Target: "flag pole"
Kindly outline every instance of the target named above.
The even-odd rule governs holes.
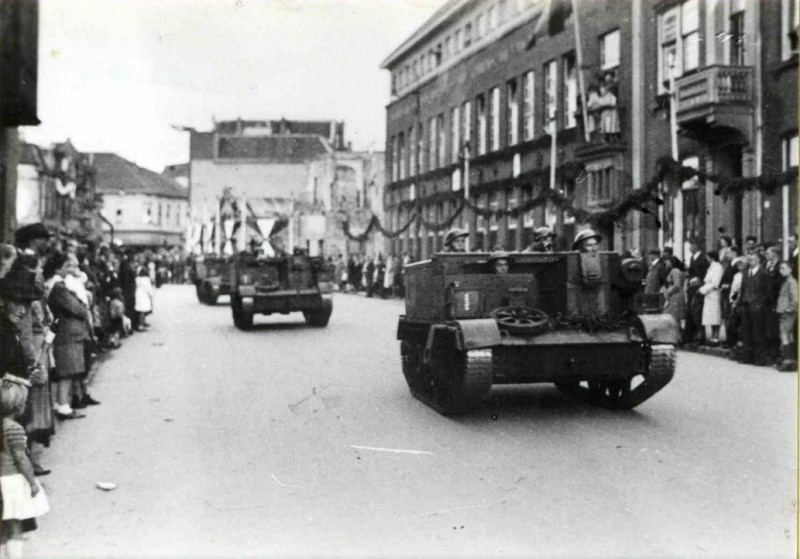
[[[588,144],[590,140],[590,135],[588,127],[588,117],[583,70],[582,55],[582,45],[578,9],[579,0],[572,0],[572,8],[574,20],[575,32],[576,54],[576,61],[578,72],[578,77],[579,91],[581,98],[583,125],[585,140]]]

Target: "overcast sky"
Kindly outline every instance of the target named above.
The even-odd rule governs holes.
[[[333,119],[345,121],[345,133],[355,149],[384,149],[385,107],[389,98],[389,75],[378,64],[446,0],[40,0],[39,115],[41,126],[22,128],[23,139],[43,145],[70,138],[79,151],[111,151],[159,173],[165,165],[188,161],[188,134],[171,130],[170,124],[193,126],[200,130],[211,129],[212,117],[262,119]]]

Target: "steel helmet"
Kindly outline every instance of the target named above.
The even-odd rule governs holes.
[[[468,232],[463,230],[459,228],[451,228],[447,233],[445,237],[445,245],[448,245],[455,240],[459,238],[468,236]]]
[[[571,247],[573,251],[579,249],[581,244],[586,240],[591,238],[595,238],[598,242],[602,242],[602,236],[591,229],[585,229],[579,232],[578,232]]]
[[[543,226],[536,229],[534,233],[534,241],[541,241],[547,238],[553,238],[556,236],[552,229],[545,226]]]

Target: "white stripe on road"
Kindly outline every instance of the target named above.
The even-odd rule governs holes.
[[[416,450],[395,449],[375,447],[355,445],[350,445],[350,447],[356,449],[377,451],[384,452],[399,453],[421,455],[432,455],[433,453],[428,451]]]

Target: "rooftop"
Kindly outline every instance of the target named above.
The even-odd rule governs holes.
[[[128,194],[145,194],[173,198],[188,199],[188,191],[171,179],[137,165],[113,153],[93,153],[93,163],[96,170],[96,192],[114,194],[121,192]]]

